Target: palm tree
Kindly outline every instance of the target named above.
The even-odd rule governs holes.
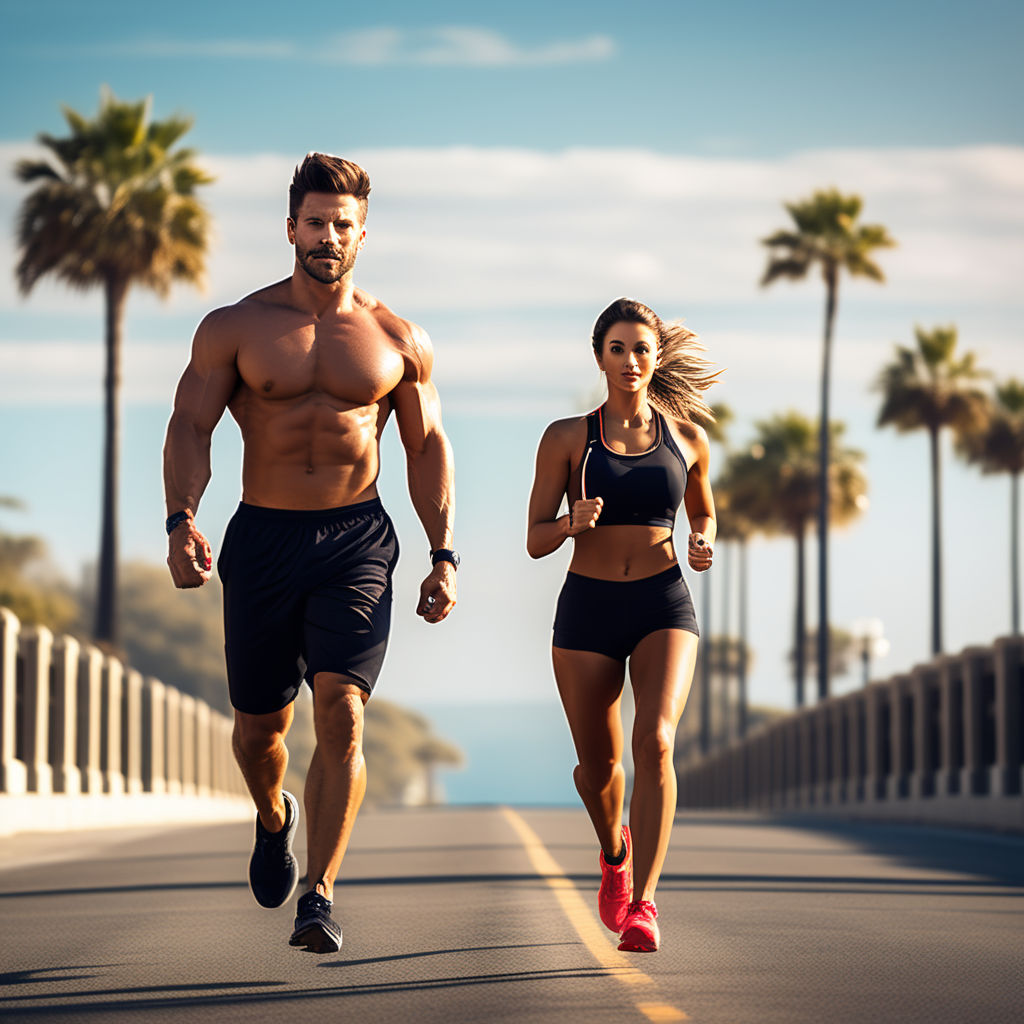
[[[700,714],[699,741],[701,754],[707,754],[711,749],[711,664],[710,643],[712,623],[711,588],[710,572],[705,572],[701,579],[702,603],[701,617],[703,633],[710,641],[699,646],[699,700]],[[710,441],[726,445],[726,426],[735,418],[732,409],[723,402],[712,406],[713,420],[700,423],[706,430]]]
[[[737,500],[737,493],[732,469],[734,460],[731,456],[714,486],[719,542],[735,547],[738,557],[738,591],[737,595],[739,650],[746,653],[736,661],[737,689],[737,732],[740,737],[744,737],[747,726],[747,674],[750,658],[747,623],[747,543],[755,531],[755,524]],[[723,631],[725,635],[729,635],[728,605],[726,605],[726,618]]]
[[[855,654],[855,639],[851,632],[832,625],[830,632],[830,653],[831,659],[830,672],[833,677],[844,676],[850,671],[851,660]],[[817,649],[817,627],[808,631],[805,640],[805,657],[815,657]],[[793,652],[790,652],[790,658],[793,659]]]
[[[808,526],[818,511],[820,496],[817,424],[793,411],[757,423],[757,437],[747,452],[738,453],[730,466],[733,501],[739,503],[759,528],[788,533],[794,538],[796,558],[796,587],[793,640],[796,705],[803,706],[806,669],[805,537]],[[832,423],[830,433],[829,511],[831,525],[842,525],[854,518],[864,507],[867,484],[862,468],[863,453],[840,444],[845,427],[840,423]]]
[[[166,296],[173,281],[203,282],[210,218],[195,196],[196,188],[213,180],[193,163],[194,151],[173,148],[191,126],[191,120],[178,116],[159,122],[150,120],[150,99],[125,104],[104,89],[97,116],[91,120],[66,107],[63,112],[71,133],[61,139],[42,133],[38,140],[49,151],[44,159],[21,160],[15,170],[19,180],[36,185],[21,205],[17,228],[19,255],[16,274],[21,293],[28,294],[39,279],[51,274],[77,290],[101,286],[105,296],[105,420],[102,519],[95,632],[97,641],[116,642],[117,511],[120,389],[123,320],[128,290],[136,283]]]
[[[983,473],[1008,473],[1010,477],[1010,553],[1011,626],[1014,635],[1020,634],[1019,524],[1020,520],[1019,479],[1024,467],[1024,382],[1014,379],[1010,379],[995,389],[996,398],[988,412],[987,422],[981,431],[962,435],[958,440],[958,449],[969,461],[979,464]]]
[[[809,200],[785,204],[795,227],[780,230],[762,241],[770,250],[768,263],[760,283],[765,286],[780,278],[803,280],[814,266],[820,267],[826,291],[819,427],[819,490],[817,522],[819,551],[818,570],[818,622],[828,623],[828,527],[831,520],[827,468],[830,464],[830,417],[829,400],[832,345],[840,272],[844,270],[851,276],[884,282],[884,274],[871,257],[875,250],[896,245],[883,225],[858,225],[863,202],[859,196],[842,194],[834,188],[816,191]],[[819,698],[824,699],[829,694],[829,630],[820,630],[817,652]]]
[[[956,326],[949,325],[928,331],[915,327],[916,349],[897,345],[895,360],[883,369],[874,386],[884,397],[877,421],[879,426],[893,425],[900,433],[923,429],[928,431],[930,446],[932,525],[932,654],[942,653],[941,469],[940,431],[949,426],[959,437],[978,430],[985,424],[988,398],[977,382],[986,375],[976,367],[973,351],[958,358],[955,354],[958,337]]]

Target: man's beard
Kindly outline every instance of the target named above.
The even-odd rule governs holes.
[[[358,247],[354,245],[347,249],[337,250],[324,247],[303,251],[296,244],[296,260],[305,272],[316,281],[326,284],[334,284],[353,269],[358,252]],[[317,257],[329,257],[333,262],[324,262]]]

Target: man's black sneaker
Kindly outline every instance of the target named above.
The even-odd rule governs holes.
[[[265,908],[276,908],[286,902],[294,891],[298,878],[298,866],[291,849],[299,818],[299,806],[293,795],[284,790],[283,795],[286,811],[286,819],[283,828],[277,832],[270,832],[264,828],[257,815],[255,845],[249,867],[250,887],[257,902]]]
[[[321,954],[338,952],[342,944],[342,929],[331,917],[332,902],[313,890],[299,898],[294,930],[289,941],[290,945],[305,947],[305,951]]]

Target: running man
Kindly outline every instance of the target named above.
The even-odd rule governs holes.
[[[279,907],[291,897],[299,876],[291,848],[299,817],[298,801],[282,788],[288,757],[285,741],[303,678],[313,691],[316,744],[304,785],[309,891],[300,896],[291,944],[318,954],[338,951],[342,930],[331,915],[334,885],[367,784],[362,747],[364,709],[381,669],[388,638],[398,538],[377,494],[380,437],[392,410],[406,454],[411,501],[427,535],[432,566],[421,586],[417,614],[432,624],[444,620],[455,604],[458,555],[453,549],[454,480],[451,448],[442,426],[438,394],[431,380],[432,349],[426,333],[353,285],[353,268],[364,241],[370,180],[362,167],[337,157],[311,152],[293,173],[286,236],[296,252],[291,276],[206,315],[195,334],[190,361],[178,385],[163,453],[170,571],[177,588],[201,587],[212,575],[211,548],[194,519],[211,474],[211,434],[227,407],[239,425],[243,439],[242,500],[226,531],[216,568],[224,585],[225,646],[230,697],[235,711],[233,751],[257,809],[256,842],[249,869],[251,890],[260,906]]]

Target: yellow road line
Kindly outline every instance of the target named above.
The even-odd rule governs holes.
[[[579,935],[584,945],[601,966],[622,983],[628,986],[653,989],[656,985],[650,977],[635,967],[632,962],[609,941],[604,927],[594,916],[576,888],[547,850],[537,835],[521,816],[511,808],[501,807],[502,814],[518,836],[534,869],[553,891],[563,911]],[[637,1009],[650,1020],[656,1022],[683,1021],[690,1019],[684,1012],[671,1005],[655,1001],[639,1000],[635,1004]],[[646,992],[647,996],[655,996],[656,992]]]

